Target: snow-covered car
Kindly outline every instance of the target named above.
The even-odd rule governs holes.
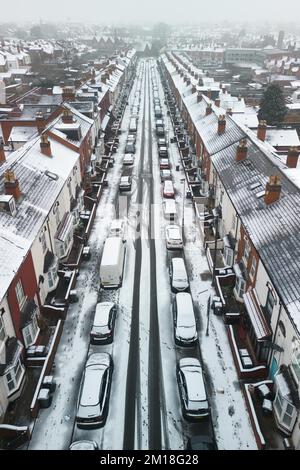
[[[164,183],[163,188],[163,196],[166,198],[174,198],[174,189],[172,181],[168,180],[167,179]]]
[[[170,280],[171,284],[171,288],[172,292],[183,292],[188,290],[189,288],[189,283],[188,276],[186,270],[185,264],[183,258],[172,258],[169,269]]]
[[[125,220],[121,219],[116,219],[112,221],[109,233],[109,237],[121,237],[124,242],[126,238],[126,224]]]
[[[210,436],[208,435],[195,435],[189,438],[186,446],[186,450],[202,451],[203,450],[218,450],[215,440]]]
[[[98,450],[98,444],[94,441],[84,440],[80,440],[82,441],[76,441],[71,444],[69,448],[69,450],[90,451],[91,450]]]
[[[159,156],[160,158],[164,158],[168,157],[168,151],[167,147],[162,146],[160,147],[159,148]]]
[[[193,304],[191,295],[185,292],[181,292],[176,294],[173,304],[174,331],[175,343],[180,346],[194,346],[198,338],[197,333],[196,323]]]
[[[183,358],[179,360],[177,367],[177,379],[183,415],[187,420],[197,420],[209,415],[209,408],[201,364],[197,358]]]
[[[109,405],[109,400],[111,384],[113,368],[113,362],[109,353],[94,353],[89,356],[85,366],[79,392],[79,396],[77,406],[76,421],[78,428],[89,428],[100,427],[104,425],[107,417]]]
[[[165,138],[159,138],[157,141],[158,147],[167,147],[167,143]]]
[[[134,154],[135,152],[135,145],[133,141],[130,141],[126,143],[125,150],[125,154]]]
[[[166,169],[170,169],[170,163],[168,159],[161,159],[160,162],[160,168],[161,170]]]
[[[167,249],[182,249],[183,247],[182,234],[181,230],[179,226],[174,224],[175,225],[168,225],[165,230],[166,238],[166,245]]]
[[[115,323],[117,312],[116,304],[112,302],[102,302],[97,304],[92,328],[90,334],[90,340],[92,344],[112,343],[114,334]]]
[[[123,161],[123,165],[129,165],[127,166],[133,165],[134,161],[134,156],[131,154],[126,154],[124,157]]]
[[[160,137],[164,137],[165,135],[165,131],[163,126],[158,126],[156,129],[156,135]]]
[[[160,174],[161,178],[161,182],[163,182],[167,180],[172,180],[172,175],[170,170],[161,170]]]
[[[129,176],[122,176],[120,180],[119,186],[119,190],[122,191],[130,191],[131,189],[131,177]]]

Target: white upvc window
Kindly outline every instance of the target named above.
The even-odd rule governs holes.
[[[241,277],[237,276],[236,278],[236,282],[234,290],[237,297],[238,298],[241,300],[243,300],[243,294],[245,293],[245,289],[246,281]]]
[[[250,273],[250,276],[252,280],[254,279],[256,272],[257,262],[255,257],[253,255],[252,257]]]
[[[292,341],[292,345],[291,364],[291,370],[294,377],[297,382],[300,383],[300,341],[296,340]]]
[[[15,291],[19,306],[20,310],[22,309],[26,300],[26,297],[24,293],[22,282],[23,281],[19,280],[15,288]]]
[[[9,393],[13,392],[14,390],[18,388],[21,375],[22,375],[23,368],[20,357],[17,360],[16,364],[5,374],[7,386]]]
[[[234,252],[232,248],[227,246],[225,246],[224,251],[224,257],[225,265],[227,266],[231,266],[233,265],[234,257]]]
[[[250,252],[250,245],[247,239],[244,239],[244,247],[243,258],[245,265],[246,266],[247,266]]]
[[[278,387],[274,403],[274,408],[278,422],[282,426],[289,431],[292,431],[297,415],[297,411],[294,405],[281,395],[281,391]]]
[[[39,328],[36,315],[34,315],[31,322],[22,330],[25,346],[26,348],[35,342],[36,337],[39,330]]]
[[[5,339],[6,335],[5,327],[4,326],[4,322],[2,316],[0,316],[0,341],[3,341]]]
[[[45,236],[44,230],[43,229],[40,236],[40,240],[42,245],[42,247],[43,252],[44,254],[47,249],[46,237]]]

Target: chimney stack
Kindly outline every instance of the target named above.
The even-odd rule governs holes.
[[[212,107],[211,103],[208,103],[206,109],[206,116],[212,113]]]
[[[75,101],[75,87],[69,86],[71,87],[65,87],[63,88],[62,97],[63,101]]]
[[[232,108],[227,108],[226,113],[228,115],[232,116],[233,112],[232,113]]]
[[[216,98],[215,101],[215,105],[218,107],[220,107],[220,98]]]
[[[5,152],[4,149],[4,145],[2,139],[0,141],[0,166],[4,163],[6,162]]]
[[[241,101],[242,100],[242,96],[240,94],[238,97],[238,101]]]
[[[220,115],[218,119],[218,135],[222,135],[225,131],[226,123],[226,116],[224,115]]]
[[[264,200],[267,205],[271,204],[279,200],[281,191],[281,183],[280,176],[276,175],[274,176],[270,176],[268,181],[266,185]]]
[[[210,100],[212,95],[211,93],[211,89],[209,87],[207,90],[207,96]]]
[[[46,124],[43,113],[41,112],[37,112],[36,115],[36,124],[39,135],[40,134],[44,131]]]
[[[64,109],[62,119],[63,123],[68,124],[73,123],[73,114],[68,109]]]
[[[299,151],[298,147],[293,146],[289,148],[289,149],[287,157],[286,164],[289,168],[296,168],[298,163]],[[1,156],[0,158],[0,165],[1,163]]]
[[[21,197],[21,193],[18,179],[15,176],[14,172],[10,170],[7,170],[4,174],[4,183],[5,193],[6,195],[10,195],[12,196],[17,200]]]
[[[236,155],[236,161],[239,162],[245,160],[247,156],[248,147],[247,146],[247,139],[241,139],[239,143],[237,148]]]
[[[196,87],[194,84],[192,87],[192,94],[196,93]]]
[[[48,139],[48,135],[47,133],[43,133],[42,135],[41,133],[41,138],[40,147],[41,151],[45,156],[52,157],[51,147],[50,143]]]
[[[219,85],[220,90],[222,90],[223,85],[222,84],[221,82]]]
[[[265,120],[261,120],[263,121],[259,121],[259,124],[257,130],[257,135],[258,139],[264,142],[265,140],[266,135],[267,123]]]
[[[203,93],[199,92],[197,94],[197,101],[198,103],[202,101],[203,97],[202,99],[202,94]]]
[[[226,87],[224,85],[222,88],[222,91],[225,95],[226,91]]]

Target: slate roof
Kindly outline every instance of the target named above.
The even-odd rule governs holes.
[[[286,175],[284,171],[285,167],[256,137],[254,133],[248,130],[248,153],[245,161],[237,163],[235,159],[236,150],[238,144],[234,144],[213,155],[212,161],[228,194],[236,209],[275,287],[300,332],[300,238],[299,234],[300,228],[300,191]],[[264,189],[270,176],[278,173],[281,177],[282,189],[279,201],[269,205],[265,205],[263,197],[258,199],[255,195]],[[261,186],[251,191],[250,185],[260,182]]]

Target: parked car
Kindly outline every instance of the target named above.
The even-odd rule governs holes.
[[[181,346],[192,346],[196,343],[197,339],[197,334],[196,323],[193,304],[191,295],[185,292],[181,292],[176,294],[173,304],[174,329],[175,343]]]
[[[93,344],[111,343],[113,340],[115,323],[117,311],[116,305],[112,302],[102,302],[97,304],[94,319],[92,328],[90,334],[90,339]]]
[[[203,376],[202,368],[198,359],[196,358],[183,358],[179,360],[177,367],[177,379],[183,415],[187,420],[198,420],[209,415],[209,409]]]
[[[215,440],[210,436],[206,435],[195,435],[188,439],[187,443],[186,450],[192,450],[196,451],[209,450],[218,450]]]
[[[78,427],[83,428],[100,427],[104,425],[107,417],[109,406],[109,400],[113,367],[113,362],[111,356],[107,353],[92,353],[89,357],[86,363],[84,370],[80,387],[79,396],[77,405],[76,422]]]
[[[126,238],[126,224],[125,220],[121,219],[116,219],[112,221],[109,233],[109,237],[120,237],[124,242]]]
[[[172,180],[172,175],[170,170],[161,170],[160,174],[161,176],[161,182],[163,182],[167,180]]]
[[[135,152],[135,143],[134,145],[133,141],[130,141],[126,143],[125,150],[125,154],[134,154]]]
[[[162,126],[158,126],[156,129],[156,135],[160,137],[164,137],[165,135],[164,127]]]
[[[183,292],[188,290],[189,288],[189,283],[188,276],[186,270],[185,264],[183,258],[172,258],[169,269],[170,280],[171,284],[171,288],[172,292]]]
[[[157,140],[158,146],[159,147],[167,147],[167,143],[165,138],[160,138]]]
[[[172,181],[168,180],[166,180],[165,182],[164,180],[163,191],[163,196],[166,198],[174,198],[174,189]]]
[[[170,163],[168,159],[161,159],[160,162],[160,168],[161,170],[166,169],[170,169]]]
[[[136,135],[134,134],[129,134],[127,137],[127,141],[128,143],[131,142],[135,143],[136,141]]]
[[[182,249],[183,247],[182,234],[181,230],[179,226],[174,224],[175,225],[169,225],[165,228],[166,240],[166,245],[167,249]]]
[[[158,153],[160,158],[168,158],[168,151],[167,147],[165,147],[161,146],[160,148],[159,146],[159,150]]]
[[[124,157],[123,161],[123,165],[133,165],[134,161],[134,156],[131,154],[126,154]]]
[[[120,180],[119,186],[119,190],[122,191],[130,191],[131,189],[131,177],[129,176],[122,176]]]
[[[80,440],[82,441],[76,441],[71,444],[69,448],[69,450],[90,451],[91,450],[98,450],[98,444],[94,441],[84,440]]]

